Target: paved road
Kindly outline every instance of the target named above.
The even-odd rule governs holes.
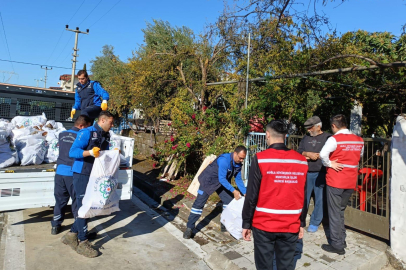
[[[96,269],[100,270],[107,269],[111,270],[126,269],[210,269],[203,260],[205,253],[201,250],[200,246],[193,241],[183,241],[181,232],[135,198],[134,203],[130,201],[120,202],[121,211],[111,216],[94,219],[89,225],[90,229],[95,227],[99,233],[98,239],[93,240],[93,244],[100,249],[101,255],[94,259],[85,258],[61,243],[60,239],[64,232],[56,236],[50,234],[51,226],[52,210],[47,208],[29,209],[7,213],[7,222],[2,237],[0,253],[0,269],[9,270],[47,270],[56,269],[60,270],[71,269]],[[70,217],[64,223],[66,230],[72,223],[74,218]]]

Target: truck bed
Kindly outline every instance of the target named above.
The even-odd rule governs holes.
[[[47,164],[33,165],[23,166],[17,165],[1,169],[0,168],[0,173],[9,172],[19,173],[20,172],[26,173],[29,172],[38,172],[54,170],[55,168],[56,163],[51,163]]]

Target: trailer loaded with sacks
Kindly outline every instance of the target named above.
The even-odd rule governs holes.
[[[72,127],[73,123],[69,116],[74,100],[74,93],[42,88],[36,88],[5,84],[0,84],[0,211],[29,208],[53,206],[55,202],[53,193],[54,187],[55,163],[59,153],[58,142],[59,133]],[[116,135],[111,131],[110,149],[118,147],[121,151],[120,169],[118,175],[118,193],[121,199],[130,199],[132,192],[132,183],[133,179],[131,170],[134,144],[134,139]],[[81,115],[79,110],[75,116]]]

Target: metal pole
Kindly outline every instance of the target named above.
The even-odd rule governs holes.
[[[44,88],[46,88],[47,76],[47,70],[52,70],[52,66],[51,68],[46,67],[44,68],[41,66],[41,69],[46,69],[45,70],[44,84]]]
[[[247,66],[246,83],[246,90],[245,105],[245,109],[247,109],[248,92],[249,82],[249,69],[250,53],[250,34],[249,32],[248,41],[248,49],[246,50],[248,50],[247,54],[248,52]]]
[[[71,85],[71,91],[74,91],[74,83],[76,64],[77,60],[76,59],[78,55],[77,54],[78,48],[77,50],[78,40],[78,35],[79,33],[83,34],[87,34],[89,33],[89,29],[86,29],[86,32],[79,31],[79,27],[76,27],[76,30],[68,29],[68,27],[70,26],[66,25],[66,30],[70,31],[75,32],[75,45],[73,50],[74,50],[72,62],[72,66]]]

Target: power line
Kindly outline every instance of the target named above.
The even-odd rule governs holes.
[[[10,61],[11,61],[11,56],[10,52],[7,38],[4,25],[1,13],[0,11],[0,17],[2,25],[5,38],[7,48]],[[11,63],[13,71],[14,71],[14,68],[12,63]]]
[[[78,25],[80,26],[91,14],[100,4],[102,1],[103,0],[100,0],[100,1],[88,14]]]
[[[115,4],[103,15],[94,23],[88,28],[91,28],[98,22],[106,15],[119,3],[122,1],[120,0]]]
[[[15,61],[3,59],[0,59],[0,61],[9,62],[13,63],[24,64],[38,66],[46,66],[43,64],[31,63],[29,62]],[[67,67],[62,67],[49,65],[49,66],[46,67],[50,67],[60,69],[67,69],[71,70],[73,68]]]
[[[74,17],[80,9],[86,0],[84,0],[80,5],[73,15],[69,20],[67,24],[71,23],[70,22]]]
[[[59,58],[63,53],[65,49],[72,39],[74,35],[73,33],[71,36],[61,51],[62,52],[58,55],[57,59],[56,57],[55,60],[51,63],[55,63],[58,58],[59,60]]]
[[[63,35],[64,31],[63,29],[60,36],[51,54],[50,55],[50,56],[46,62],[48,63],[55,51]],[[77,9],[73,15],[69,20],[67,23],[68,25],[70,22],[74,17],[80,9],[86,0],[84,0]]]

